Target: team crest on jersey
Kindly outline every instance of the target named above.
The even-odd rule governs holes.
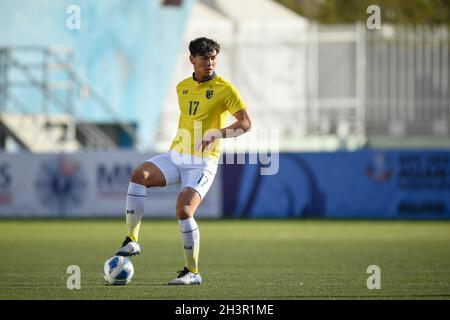
[[[215,91],[211,90],[207,90],[206,93],[206,97],[207,99],[211,99],[213,95],[213,92]]]

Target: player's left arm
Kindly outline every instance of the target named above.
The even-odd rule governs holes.
[[[249,113],[246,108],[238,111],[233,115],[236,121],[227,127],[216,130],[211,131],[206,133],[201,141],[197,146],[197,150],[201,149],[203,151],[212,143],[217,139],[224,138],[228,138],[237,137],[245,133],[250,131],[252,126],[251,122],[251,118]]]
[[[225,128],[220,129],[222,139],[223,138],[227,138],[236,137],[241,135],[251,130],[251,119],[247,109],[243,109],[239,111],[238,111],[233,115],[236,120],[234,123],[229,126]]]

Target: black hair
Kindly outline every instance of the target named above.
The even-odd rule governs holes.
[[[205,37],[201,37],[191,41],[189,45],[189,49],[190,53],[194,56],[199,55],[205,55],[215,50],[216,50],[217,55],[219,52],[221,47],[220,46],[217,42],[211,39],[209,39]]]

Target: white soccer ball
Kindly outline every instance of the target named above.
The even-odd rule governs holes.
[[[134,274],[134,267],[130,260],[126,257],[120,256],[114,256],[108,259],[107,259],[104,265],[104,270],[103,275],[106,282],[112,285],[126,285],[131,281]]]

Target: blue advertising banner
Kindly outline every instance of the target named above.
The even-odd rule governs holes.
[[[240,218],[308,218],[312,217],[329,218],[406,218],[429,219],[450,219],[450,150],[429,150],[425,151],[411,150],[405,151],[365,150],[353,152],[309,153],[280,153],[278,173],[272,175],[261,175],[261,164],[228,164],[222,166],[223,180],[223,208],[224,216]]]

